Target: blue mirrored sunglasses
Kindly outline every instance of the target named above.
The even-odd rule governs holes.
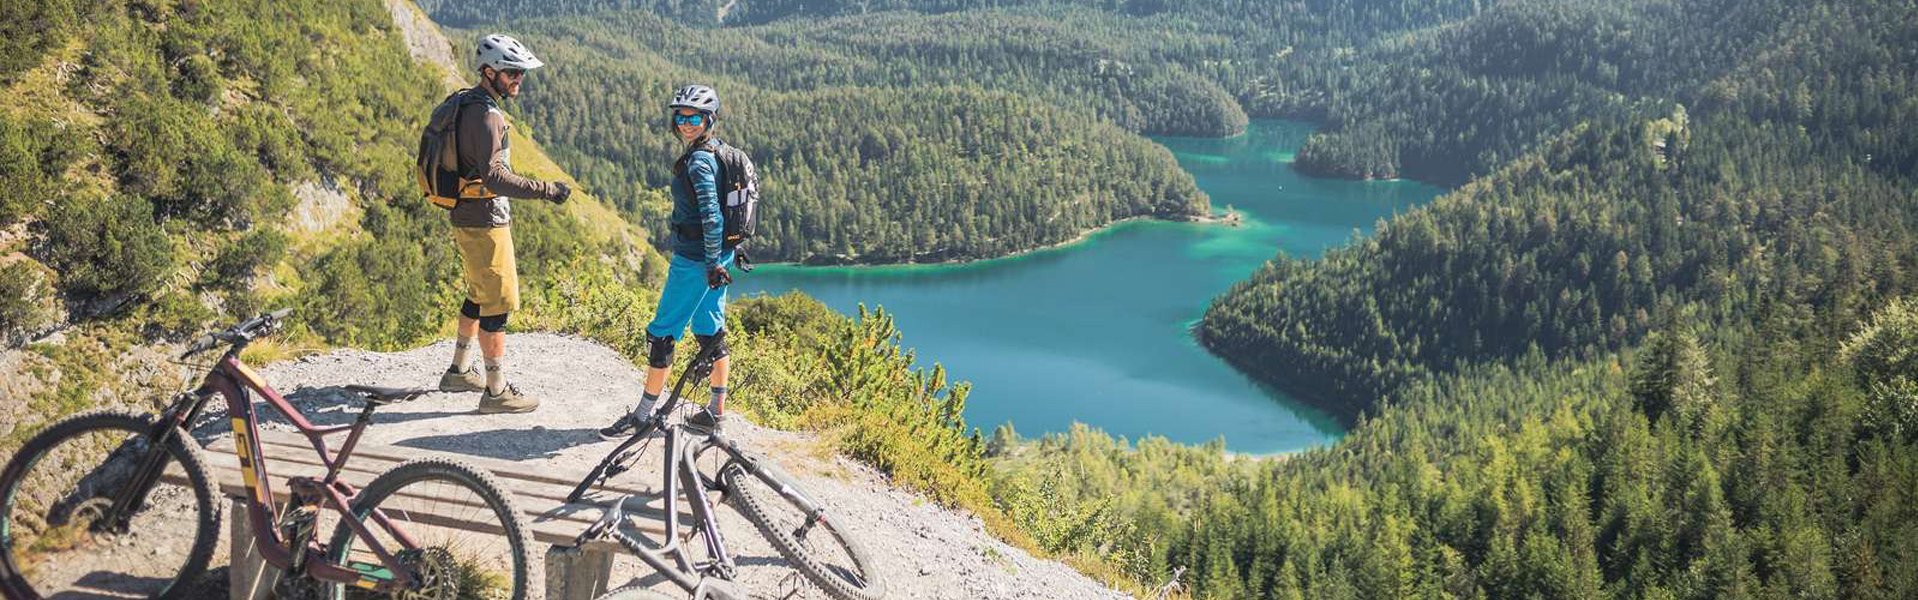
[[[687,115],[673,114],[672,119],[674,126],[701,126],[705,121],[705,116],[702,114]]]

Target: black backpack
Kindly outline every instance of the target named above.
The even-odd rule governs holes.
[[[415,173],[423,194],[429,202],[443,209],[452,209],[460,199],[484,199],[496,196],[478,178],[478,173],[461,172],[457,148],[456,135],[462,111],[466,105],[487,103],[491,100],[486,93],[468,89],[451,94],[433,111],[424,129],[416,155]]]
[[[674,177],[686,177],[685,165],[694,151],[705,150],[713,152],[719,165],[718,188],[724,229],[722,247],[728,249],[736,248],[754,236],[756,229],[757,205],[760,198],[756,166],[745,151],[716,139],[709,139],[706,144],[687,152],[678,159],[674,166]],[[696,236],[701,233],[695,228],[690,234]]]

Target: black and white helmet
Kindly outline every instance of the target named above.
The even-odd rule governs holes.
[[[675,94],[668,108],[669,114],[681,108],[689,108],[700,111],[716,118],[720,109],[720,100],[715,90],[708,86],[694,84],[680,88]]]
[[[515,69],[530,70],[545,65],[535,55],[517,40],[509,36],[498,34],[489,34],[480,38],[476,48],[478,67],[492,67],[497,70]]]

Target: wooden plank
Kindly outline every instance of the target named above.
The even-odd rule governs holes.
[[[565,505],[565,500],[579,480],[585,478],[584,471],[569,473],[567,469],[548,470],[562,475],[531,475],[536,472],[530,466],[503,461],[493,461],[496,465],[490,467],[471,460],[468,456],[428,451],[432,455],[445,457],[490,471],[505,485],[521,495],[536,499],[538,504]],[[278,465],[288,463],[308,466],[319,470],[308,475],[317,477],[324,474],[324,465],[315,453],[301,439],[263,441],[263,450],[268,453],[267,467],[270,472]],[[634,495],[643,497],[658,495],[654,488],[644,483],[640,477],[628,476],[600,486],[582,503],[604,507],[604,500],[596,501],[594,496]],[[377,474],[397,465],[398,461],[382,458],[362,462],[362,453],[357,450],[342,473]],[[211,449],[225,453],[232,453],[231,440],[217,441]],[[349,483],[362,484],[370,481],[371,477],[360,479],[346,477]]]
[[[527,521],[530,535],[538,542],[552,544],[570,544],[578,534],[602,515],[601,506],[575,505],[579,510],[557,511],[553,510],[537,511],[516,500],[516,504]],[[247,493],[238,466],[210,467],[214,472],[208,474],[219,480],[222,491],[232,497],[244,497]],[[631,526],[648,535],[658,536],[664,533],[664,521],[656,517],[647,518],[648,514],[658,515],[658,509],[650,507],[629,507],[629,513],[635,517],[627,521]],[[415,515],[415,520],[432,525],[498,533],[502,532],[495,523],[455,519],[430,515]],[[429,501],[402,493],[382,503],[383,508],[390,510],[418,510]],[[244,519],[244,511],[236,511],[228,517]],[[321,474],[316,470],[313,475]]]
[[[535,521],[584,514],[585,522],[590,523],[611,500],[622,495],[633,495],[643,503],[628,508],[635,516],[658,518],[663,517],[663,499],[656,493],[644,488],[617,485],[597,490],[577,503],[567,503],[564,498],[571,493],[572,483],[560,486],[542,482],[531,482],[514,477],[516,471],[494,473],[502,486],[515,495],[516,503],[522,510],[535,517]],[[269,473],[276,481],[297,474],[316,478],[323,476],[326,468],[311,451],[304,454],[286,453],[290,458],[277,462],[269,458]],[[394,465],[384,462],[368,466],[352,460],[342,472],[343,481],[362,485]],[[273,472],[275,465],[293,469],[292,473]],[[681,518],[691,520],[691,514],[683,509]],[[230,450],[230,445],[217,444],[224,450]],[[277,446],[268,446],[272,453]]]

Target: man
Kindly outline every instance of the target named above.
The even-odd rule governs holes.
[[[482,392],[479,413],[512,413],[533,411],[541,404],[504,380],[504,330],[510,313],[519,307],[518,281],[510,227],[511,216],[508,198],[539,198],[562,204],[572,193],[565,183],[534,181],[514,173],[510,167],[509,125],[497,105],[502,99],[517,97],[527,71],[544,64],[512,37],[495,34],[482,37],[477,48],[480,84],[461,93],[466,95],[455,134],[461,172],[478,174],[484,190],[477,194],[464,194],[450,211],[453,237],[460,254],[468,297],[460,309],[453,362],[441,379],[439,389],[446,392]],[[476,340],[486,365],[483,374],[469,362]]]
[[[598,432],[603,439],[618,439],[634,433],[651,415],[666,383],[676,340],[689,325],[699,346],[707,351],[714,364],[709,378],[711,394],[706,409],[689,416],[686,424],[711,429],[717,428],[722,420],[730,362],[725,342],[725,303],[731,278],[727,268],[735,262],[736,250],[725,246],[723,238],[724,223],[718,187],[720,164],[711,145],[720,105],[716,92],[706,85],[689,85],[676,92],[667,109],[671,130],[686,150],[677,163],[671,189],[674,204],[670,219],[674,234],[673,253],[655,316],[647,328],[648,362],[641,401],[632,411]]]

